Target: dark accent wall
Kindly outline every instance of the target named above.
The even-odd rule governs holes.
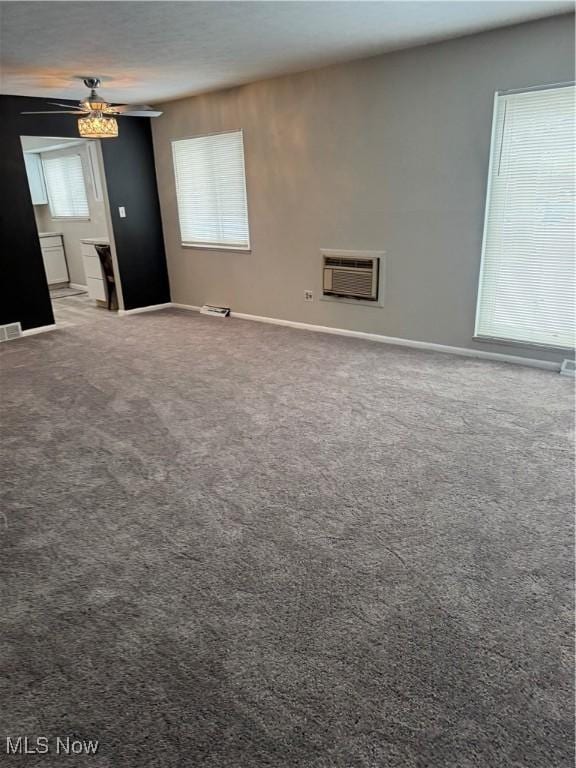
[[[126,309],[169,302],[170,296],[153,151],[152,137],[149,118],[120,118],[119,139],[101,141],[115,241]],[[126,209],[126,218],[120,218],[118,210],[121,205]]]
[[[20,321],[24,329],[48,325],[54,322],[23,158],[20,136],[78,137],[75,117],[64,115],[21,115],[22,111],[53,109],[47,100],[14,96],[0,96],[0,307],[0,324]],[[102,141],[105,174],[112,213],[113,231],[126,309],[167,302],[170,297],[158,198],[149,118],[127,118],[120,121],[119,138]],[[120,204],[126,207],[127,219],[119,219],[117,209]]]

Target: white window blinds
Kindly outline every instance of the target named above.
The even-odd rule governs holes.
[[[172,145],[178,209],[182,244],[189,245],[245,249],[249,249],[249,237],[242,130],[194,138],[174,141]]]
[[[476,323],[476,336],[560,347],[573,347],[575,332],[575,282],[574,245],[575,161],[574,130],[575,126],[574,85],[496,96],[482,259]]]
[[[81,159],[80,155],[67,155],[58,157],[43,157],[42,162],[50,211],[53,218],[89,218],[89,209]]]

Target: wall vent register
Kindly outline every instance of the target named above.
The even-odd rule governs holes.
[[[19,322],[9,324],[0,326],[0,342],[9,341],[20,337],[23,335],[21,325]]]
[[[328,296],[369,301],[378,301],[379,271],[379,257],[363,257],[359,254],[353,254],[349,256],[339,255],[330,255],[326,253],[323,256],[323,295]]]

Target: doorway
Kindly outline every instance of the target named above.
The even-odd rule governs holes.
[[[121,289],[118,277],[103,165],[98,141],[55,137],[21,136],[21,142],[36,224],[55,322],[58,328],[96,322],[117,316],[118,309],[122,307]]]

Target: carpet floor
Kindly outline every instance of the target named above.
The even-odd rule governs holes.
[[[7,736],[49,737],[51,752],[6,760],[7,765],[130,768],[567,768],[573,764],[573,570],[572,381],[551,372],[399,348],[238,320],[222,320],[169,310],[77,326],[1,345],[2,511],[0,518],[0,755]],[[55,737],[99,740],[97,755],[64,759],[55,753]]]

